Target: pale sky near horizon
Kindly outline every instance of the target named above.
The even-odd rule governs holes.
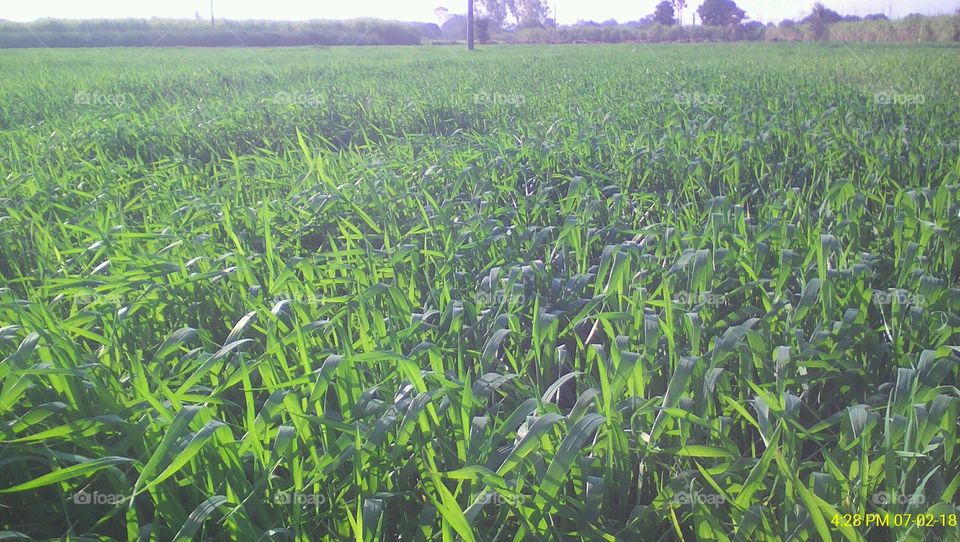
[[[465,13],[466,0],[321,0],[313,2],[306,0],[274,0],[267,2],[248,0],[213,0],[216,17],[231,19],[271,19],[280,20],[341,19],[368,17],[408,21],[438,22],[433,10],[443,5],[452,13]],[[210,0],[86,0],[35,0],[23,1],[5,0],[0,8],[0,19],[27,21],[45,17],[62,18],[191,18],[198,12],[202,18],[209,18]],[[621,22],[636,20],[651,13],[659,0],[547,0],[551,10],[561,24],[569,24],[581,20],[603,21],[611,18]],[[843,14],[861,15],[882,12],[896,18],[915,12],[929,15],[951,13],[960,6],[960,0],[912,0],[895,2],[891,0],[822,0],[826,6]],[[737,0],[738,5],[745,10],[749,19],[776,23],[785,18],[798,19],[808,13],[815,0]],[[701,0],[688,0],[688,8],[683,12],[686,24]]]

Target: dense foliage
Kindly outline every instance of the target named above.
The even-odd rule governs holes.
[[[214,27],[209,21],[167,20],[162,19],[96,20],[64,20],[49,19],[28,23],[0,22],[0,48],[47,47],[101,47],[124,46],[137,47],[188,46],[247,47],[325,45],[405,45],[420,44],[424,36],[433,33],[429,26],[370,19],[339,21],[286,22],[282,21],[218,21]]]
[[[704,0],[697,11],[703,24],[707,26],[731,26],[738,25],[746,16],[745,12],[732,0]]]
[[[670,26],[676,24],[675,12],[673,4],[668,0],[663,0],[656,5],[652,18],[655,23],[666,26]]]
[[[940,16],[936,17],[913,17],[894,21],[878,19],[855,21],[844,20],[826,25],[818,30],[813,22],[801,22],[785,21],[779,25],[763,24],[752,20],[741,24],[719,26],[670,26],[656,23],[653,19],[622,24],[583,24],[540,29],[526,29],[508,33],[495,34],[493,39],[505,42],[569,43],[576,42],[610,43],[633,42],[712,41],[815,41],[821,40],[845,42],[924,42],[953,43],[960,42],[960,16]]]
[[[960,188],[960,67],[947,47],[716,44],[707,46],[489,47],[474,55],[454,48],[44,50],[11,51],[0,58],[0,422],[0,538],[155,540],[698,540],[957,540],[957,526],[850,526],[835,514],[927,513],[943,519],[958,511],[958,396]]]
[[[445,17],[442,25],[430,23],[405,23],[367,19],[344,21],[283,22],[277,21],[220,21],[212,28],[209,22],[173,20],[90,20],[76,21],[44,20],[31,23],[0,22],[0,48],[138,46],[245,46],[249,47],[323,45],[401,45],[461,41],[466,40],[467,26],[465,15],[454,14]],[[673,3],[666,1],[658,5],[656,13],[637,21],[620,24],[613,20],[602,23],[582,21],[574,25],[554,25],[552,21],[504,26],[488,15],[477,16],[477,40],[483,43],[491,40],[502,43],[599,43],[701,41],[808,41],[823,40],[857,42],[960,42],[960,16],[914,17],[891,21],[873,15],[859,21],[852,17],[810,16],[799,22],[785,21],[778,25],[742,20],[743,16],[737,7],[724,2],[707,2],[702,4],[718,15],[708,20],[718,25],[679,26],[675,24]]]

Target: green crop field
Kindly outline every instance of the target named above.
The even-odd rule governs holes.
[[[680,44],[663,45],[484,47],[472,54],[450,47],[250,49],[7,50],[0,59],[0,540],[520,540],[960,541],[960,389],[960,51],[935,45]]]

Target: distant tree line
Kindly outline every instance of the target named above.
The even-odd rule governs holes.
[[[905,42],[960,42],[960,8],[956,15],[930,16],[912,14],[898,20],[889,20],[885,14],[877,13],[864,16],[843,15],[817,2],[809,15],[799,21],[785,20],[776,26],[770,25],[765,34],[766,39],[777,41],[828,41]]]
[[[300,22],[264,21],[238,21],[222,20],[211,26],[209,22],[189,20],[149,19],[96,20],[67,20],[45,19],[28,23],[19,23],[0,20],[0,48],[47,47],[98,47],[121,46],[137,47],[160,46],[251,46],[358,45],[405,45],[420,44],[426,35],[433,33],[439,36],[437,25],[404,23],[374,19],[361,19],[342,21],[321,20]]]
[[[687,0],[661,0],[652,13],[638,20],[620,23],[612,19],[599,22],[581,20],[571,25],[558,25],[549,15],[547,0],[477,0],[478,12],[475,35],[480,42],[531,43],[595,43],[693,41],[807,41],[826,40],[849,41],[901,41],[960,42],[960,15],[930,17],[915,15],[891,22],[882,12],[865,16],[843,15],[817,2],[808,15],[799,21],[787,20],[778,25],[749,20],[748,14],[733,0],[701,0],[690,17],[683,16],[683,10],[688,7]],[[463,39],[467,31],[466,16],[451,13],[443,7],[436,11],[440,21],[440,36],[447,40]]]
[[[727,26],[683,26],[641,22],[631,22],[622,24],[579,24],[567,26],[559,26],[553,29],[523,29],[508,35],[495,35],[495,41],[526,43],[601,43],[646,42],[701,41],[758,41],[764,39],[764,24],[757,22]]]
[[[889,20],[885,14],[879,13],[864,16],[844,15],[817,3],[806,17],[798,21],[786,20],[777,25],[749,20],[745,11],[738,6],[734,0],[703,0],[693,14],[698,24],[681,24],[679,15],[686,4],[686,0],[663,0],[656,5],[654,12],[638,20],[622,23],[612,20],[600,22],[579,21],[575,24],[548,28],[523,28],[495,35],[494,40],[511,42],[606,43],[626,42],[767,40],[772,41],[815,41],[932,42],[960,42],[960,9],[956,15],[928,16],[914,14],[898,20]]]
[[[960,14],[929,17],[915,14],[899,20],[889,20],[883,13],[861,16],[843,15],[818,3],[807,16],[798,21],[786,20],[777,25],[749,20],[748,14],[732,0],[703,0],[690,17],[698,24],[679,24],[687,0],[662,0],[652,13],[638,20],[622,23],[611,19],[602,22],[580,21],[572,25],[559,25],[550,17],[547,0],[478,0],[475,36],[480,43],[603,43],[691,41],[789,41],[960,42]],[[438,23],[408,23],[370,19],[294,22],[266,21],[220,21],[214,27],[205,21],[156,19],[94,20],[69,21],[49,19],[28,23],[17,23],[0,20],[0,48],[33,47],[179,46],[405,45],[428,43],[449,43],[467,39],[466,15],[449,13],[446,8],[437,8]]]

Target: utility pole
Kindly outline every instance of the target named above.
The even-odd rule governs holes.
[[[554,21],[553,28],[553,42],[557,44],[557,28],[559,24],[557,17],[557,0],[554,0],[553,21]]]
[[[210,0],[210,4],[211,22],[211,27],[215,27],[215,23],[213,5],[213,0]]]
[[[467,46],[470,51],[474,50],[474,0],[468,0],[467,17],[468,34],[467,39]]]

